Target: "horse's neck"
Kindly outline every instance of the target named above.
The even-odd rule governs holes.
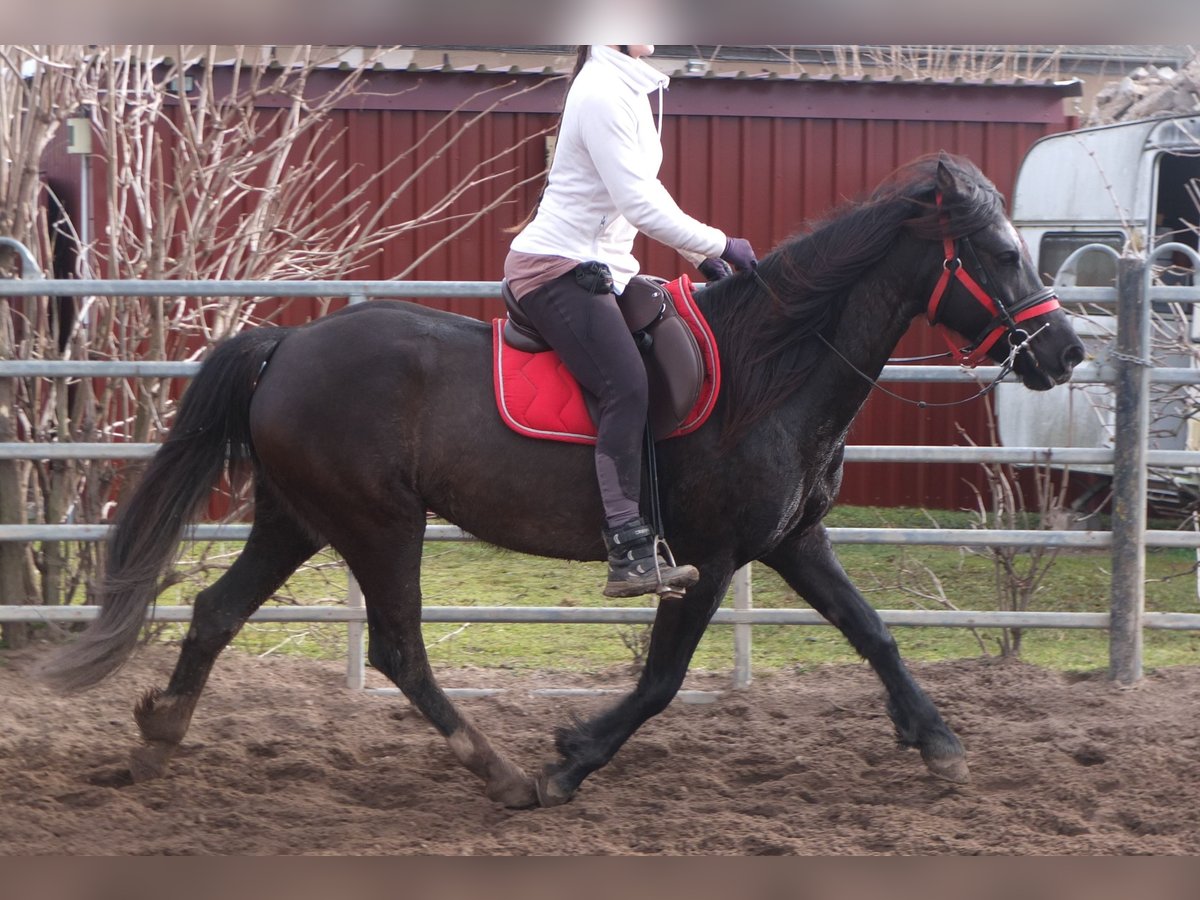
[[[807,341],[803,352],[814,354],[814,363],[805,381],[765,417],[775,423],[771,426],[793,432],[797,444],[812,447],[844,435],[869,395],[872,385],[922,304],[913,285],[918,281],[914,254],[898,248],[896,252],[864,274],[837,302],[842,306],[830,339],[831,350],[814,337]],[[724,345],[727,328],[741,328],[730,320],[732,310],[724,308],[721,315],[710,315],[729,301],[724,289],[701,292],[696,301],[712,327],[719,347]],[[787,297],[779,296],[780,286],[771,284],[770,291],[759,289],[737,303],[736,316],[739,321],[760,321],[775,317],[770,308],[777,300],[769,295],[773,293],[786,303]]]
[[[843,306],[829,342],[831,350],[815,339],[809,342],[810,351],[821,356],[806,381],[777,411],[787,425],[796,429],[801,443],[822,442],[845,434],[870,394],[874,382],[921,307],[921,302],[913,285],[918,280],[916,273],[907,271],[910,256],[901,254],[867,272],[843,297]]]
[[[878,277],[861,281],[847,294],[845,309],[840,317],[832,341],[834,349],[858,370],[874,379],[879,375],[920,308],[911,289],[911,279],[902,279]],[[837,367],[826,365],[821,368],[827,371]],[[865,379],[858,377],[859,381],[865,383]]]
[[[832,350],[814,347],[815,351],[825,353],[822,362],[814,369],[811,379],[797,393],[797,399],[831,431],[842,434],[848,429],[868,398],[874,383],[913,319],[912,303],[894,280],[878,278],[861,281],[846,295],[846,304],[831,340]]]

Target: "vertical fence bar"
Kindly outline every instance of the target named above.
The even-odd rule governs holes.
[[[747,688],[752,681],[751,662],[752,624],[734,624],[733,628],[734,648],[734,662],[733,685],[734,690]],[[750,610],[752,605],[751,566],[747,564],[735,572],[733,582],[735,610]]]
[[[1123,258],[1118,263],[1118,309],[1115,396],[1116,400],[1113,479],[1112,559],[1109,678],[1127,687],[1142,677],[1142,619],[1144,610],[1145,542],[1147,490],[1145,465],[1149,426],[1150,320],[1146,289],[1151,267],[1147,261]]]
[[[347,686],[352,690],[362,690],[365,686],[364,622],[354,621],[347,623],[348,648],[347,653]],[[361,588],[352,573],[349,573],[348,583],[347,606],[352,609],[361,609],[364,605],[364,599]]]
[[[28,596],[24,578],[25,564],[24,549],[20,544],[0,543],[0,604],[17,605],[33,600]],[[19,461],[0,461],[0,524],[24,524],[25,518],[21,499],[22,494]],[[16,378],[0,382],[0,441],[7,442],[18,440],[16,393]],[[19,259],[22,280],[30,281],[43,280],[43,275],[29,248],[14,239],[0,236],[0,248],[7,248]],[[7,361],[18,358],[13,340],[7,299],[4,318],[0,323],[0,359]],[[29,625],[16,623],[0,624],[0,637],[12,647],[22,646],[28,642]]]
[[[352,690],[362,690],[365,686],[364,622],[350,622],[347,626],[347,685]],[[353,574],[348,569],[348,583],[347,604],[349,608],[356,609],[363,608],[365,604],[361,588]],[[365,295],[358,294],[349,296],[349,304],[355,304],[366,302]]]

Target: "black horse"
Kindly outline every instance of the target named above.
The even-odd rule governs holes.
[[[842,210],[806,236],[790,239],[764,259],[757,270],[714,283],[698,297],[719,346],[724,384],[714,416],[702,429],[659,445],[663,519],[675,555],[702,573],[695,588],[660,603],[644,670],[633,691],[597,716],[557,730],[558,758],[533,779],[496,748],[450,701],[433,678],[422,639],[419,576],[427,509],[488,542],[520,552],[576,560],[603,560],[602,515],[590,447],[526,439],[505,427],[495,411],[491,378],[491,329],[479,321],[402,302],[384,301],[355,306],[298,328],[261,327],[228,340],[213,351],[182,400],[176,422],[119,517],[110,544],[101,616],[50,664],[48,674],[63,688],[83,688],[118,670],[133,648],[163,568],[228,463],[253,467],[256,507],[253,528],[241,556],[220,579],[196,596],[193,620],[167,688],[149,690],[134,710],[144,743],[131,753],[134,778],[160,776],[183,738],[214,661],[251,614],[308,558],[328,543],[344,557],[366,595],[370,663],[394,682],[443,736],[460,762],[486,782],[486,795],[512,807],[561,804],[677,693],[701,635],[740,565],[759,560],[775,569],[869,661],[887,689],[889,711],[901,744],[917,748],[932,773],[955,782],[968,779],[963,747],[901,661],[894,639],[841,569],[821,523],[839,491],[845,436],[891,351],[934,293],[933,318],[1005,361],[1032,390],[1066,382],[1084,352],[1065,315],[1042,285],[990,182],[969,162],[942,154],[903,167],[865,202]]]

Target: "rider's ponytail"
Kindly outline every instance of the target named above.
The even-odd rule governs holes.
[[[590,45],[579,45],[576,50],[576,61],[568,80],[566,89],[564,93],[564,108],[567,95],[573,82],[589,58],[590,52]],[[520,232],[533,220],[540,205],[541,199],[545,191],[546,184],[545,179],[537,200],[527,215],[519,224],[503,229],[504,233],[513,234]],[[558,121],[554,127],[552,134],[557,139],[562,124],[562,113],[561,111]],[[547,165],[546,173],[548,178],[549,165]]]

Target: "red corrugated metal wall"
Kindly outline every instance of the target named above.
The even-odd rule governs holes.
[[[824,81],[817,80],[677,78],[666,97],[662,180],[686,211],[730,233],[748,237],[761,253],[841,202],[862,196],[896,167],[920,155],[942,149],[970,157],[1008,194],[1023,153],[1039,136],[1070,127],[1062,109],[1063,87]],[[368,94],[339,114],[334,128],[342,164],[373,172],[425,138],[421,151],[398,164],[378,190],[393,193],[420,163],[435,159],[404,194],[393,218],[415,218],[475,167],[556,121],[564,81],[534,76],[380,72],[373,75]],[[843,502],[950,508],[974,504],[968,482],[979,482],[977,466],[847,465]],[[918,409],[878,395],[871,398],[850,437],[858,444],[956,444],[960,425],[978,442],[990,443],[985,406],[978,402],[946,410]],[[499,278],[510,238],[502,229],[519,221],[535,200],[540,186],[532,184],[419,265],[408,277],[433,280],[489,280]],[[502,176],[473,190],[453,212],[469,212],[495,200],[511,184],[534,175],[544,165],[545,145],[539,138],[483,169]],[[394,241],[358,275],[362,277],[393,277],[458,225],[451,221],[412,231]],[[637,251],[647,272],[669,276],[689,268],[671,250],[642,238]],[[488,319],[500,312],[500,301],[453,299],[429,303],[467,315]],[[942,349],[919,321],[898,348],[903,356]],[[898,387],[905,395],[940,402],[968,394],[966,388],[913,385]],[[499,96],[521,93],[477,121],[449,148],[443,146],[454,133]],[[303,307],[291,307],[292,321],[304,316]]]
[[[677,123],[668,117],[668,161],[662,177],[686,209],[725,230],[745,234],[759,247],[767,248],[842,202],[863,195],[899,165],[927,152],[943,149],[971,157],[1007,195],[1023,153],[1032,142],[1054,128],[1041,123],[918,121],[906,120],[899,114],[889,119],[682,117]],[[982,483],[978,467],[960,465],[848,464],[841,500],[848,503],[956,508],[975,505],[970,483]],[[991,443],[987,408],[981,401],[947,409],[920,409],[876,393],[866,405],[850,435],[851,444],[961,444],[960,425],[978,443]],[[891,386],[904,396],[940,403],[971,394],[965,387],[907,384]],[[898,355],[917,355],[944,350],[939,338],[919,320],[898,348]],[[648,242],[642,257],[652,271],[669,272],[673,254]],[[904,106],[903,91],[897,91],[897,106]],[[693,153],[691,148],[707,146],[708,152]]]

